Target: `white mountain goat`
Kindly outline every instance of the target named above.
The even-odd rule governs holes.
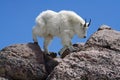
[[[68,47],[72,52],[74,49],[71,42],[72,37],[76,34],[81,38],[86,38],[86,35],[87,29],[91,22],[91,18],[89,22],[84,21],[81,17],[74,12],[73,11],[69,11],[63,10],[59,12],[55,12],[51,10],[46,10],[48,11],[43,11],[36,19],[36,24],[33,28],[32,30],[33,40],[35,44],[38,44],[37,37],[37,36],[45,38],[44,39],[44,51],[49,54],[48,50],[48,46],[50,42],[53,38],[54,37],[56,36],[61,38],[62,39],[62,43],[64,47],[63,48],[60,53],[61,55]]]

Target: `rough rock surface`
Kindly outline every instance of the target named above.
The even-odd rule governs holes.
[[[6,78],[0,77],[0,80],[9,80]]]
[[[109,27],[105,25],[104,25],[98,29],[98,31],[93,34],[88,40],[79,52],[67,53],[69,55],[65,56],[65,57],[60,64],[56,67],[54,69],[48,77],[47,80],[120,80],[120,32],[113,30]]]
[[[26,43],[28,44],[17,44],[9,46],[5,48],[0,51],[0,76],[2,77],[9,78],[7,79],[6,80],[45,80],[46,78],[54,68],[54,67],[58,65],[58,63],[62,60],[60,59],[53,58],[51,57],[55,57],[55,53],[52,53],[52,55],[44,55],[46,54],[42,51],[41,50],[39,46],[35,44],[31,43]],[[5,80],[5,79],[4,78],[0,78],[0,80]]]
[[[46,78],[47,74],[46,69],[45,71],[45,66],[44,57],[42,52],[38,45],[32,44],[33,43],[30,43],[26,44],[18,44],[7,47],[1,50],[0,55],[0,76],[5,77],[10,79],[19,80],[44,80]]]
[[[50,74],[54,68],[55,67],[63,60],[60,58],[53,58],[49,56],[45,56],[44,58],[45,62],[46,70],[48,74]]]
[[[104,25],[100,27],[97,32],[94,33],[86,43],[86,45],[90,46],[94,46],[92,47],[96,46],[100,47],[107,48],[114,51],[120,51],[120,32],[118,31],[113,30],[106,26],[106,27],[105,29],[105,25]]]

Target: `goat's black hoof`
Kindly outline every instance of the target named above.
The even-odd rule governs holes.
[[[34,42],[34,44],[38,45],[38,42]]]

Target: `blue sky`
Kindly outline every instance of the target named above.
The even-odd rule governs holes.
[[[72,40],[73,45],[75,43],[86,42],[87,39],[103,24],[109,25],[110,26],[114,29],[120,31],[120,0],[113,0],[115,1],[109,0],[0,0],[0,49],[5,48],[3,47],[9,46],[14,44],[18,44],[32,42],[32,28],[35,24],[35,19],[42,11],[50,9],[51,10],[57,11],[64,10],[70,10],[74,11],[78,14],[83,18],[89,20],[91,17],[92,21],[90,28],[89,26],[87,37],[86,39],[81,39],[76,36],[76,34]],[[60,38],[54,38],[54,39],[50,45],[49,46],[49,51],[51,51],[58,52],[62,47]],[[38,38],[39,40],[39,44],[42,48],[43,44],[43,38]]]

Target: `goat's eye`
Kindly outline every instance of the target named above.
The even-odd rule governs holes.
[[[84,27],[85,29],[87,25],[85,23]]]

